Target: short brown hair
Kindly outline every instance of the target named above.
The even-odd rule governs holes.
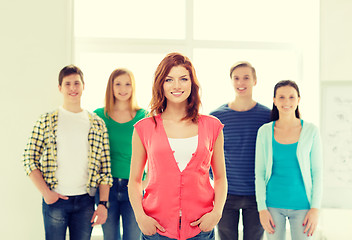
[[[83,84],[84,84],[83,73],[80,68],[79,68],[76,66],[71,64],[71,65],[66,66],[60,71],[58,79],[59,86],[61,86],[63,81],[63,78],[70,75],[74,74],[78,74],[80,77]]]
[[[232,78],[232,74],[235,69],[241,67],[247,67],[251,68],[252,72],[252,73],[254,80],[257,80],[256,71],[255,69],[249,62],[245,61],[238,61],[240,62],[236,62],[235,64],[231,66],[230,71],[230,78]]]

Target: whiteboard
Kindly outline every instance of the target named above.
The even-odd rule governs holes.
[[[321,103],[322,117],[322,126],[321,131],[322,135],[324,163],[324,178],[323,207],[338,208],[352,208],[352,81],[350,82],[323,82],[322,85]]]

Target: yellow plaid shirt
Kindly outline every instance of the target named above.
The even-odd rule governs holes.
[[[23,155],[23,162],[26,173],[28,176],[34,169],[39,169],[42,173],[45,181],[50,189],[55,189],[58,182],[54,175],[57,168],[57,145],[56,141],[58,121],[58,111],[56,111],[42,115],[35,125]],[[88,174],[87,191],[91,196],[95,195],[97,187],[101,184],[107,184],[112,186],[112,181],[110,157],[109,140],[106,126],[103,120],[99,118],[96,114],[88,113],[91,127],[90,128],[88,136],[89,148],[90,148],[89,155]]]

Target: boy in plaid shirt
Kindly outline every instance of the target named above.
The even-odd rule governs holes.
[[[69,65],[61,70],[59,76],[59,90],[63,96],[63,105],[53,112],[42,115],[36,123],[24,152],[23,159],[24,167],[27,174],[41,193],[43,197],[43,215],[46,239],[65,239],[67,227],[69,231],[71,240],[77,239],[81,240],[90,239],[92,227],[96,225],[106,223],[109,191],[112,181],[110,162],[109,141],[106,126],[101,118],[81,108],[81,96],[84,88],[83,73],[77,66]],[[94,209],[94,195],[99,186],[100,200],[98,207]]]

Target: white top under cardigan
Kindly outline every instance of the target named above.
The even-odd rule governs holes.
[[[181,172],[185,169],[191,159],[197,148],[198,142],[198,135],[195,136],[187,138],[168,138],[170,146],[173,151],[175,160]]]
[[[311,208],[320,208],[322,197],[322,181],[323,165],[321,141],[319,131],[317,127],[311,123],[305,122],[305,120],[300,135],[297,148],[297,156],[302,175],[307,196]],[[255,174],[255,178],[256,198],[259,212],[264,209],[267,209],[266,202],[266,186],[271,176],[273,162],[272,143],[272,126],[273,122],[265,124],[258,130],[256,145]]]

